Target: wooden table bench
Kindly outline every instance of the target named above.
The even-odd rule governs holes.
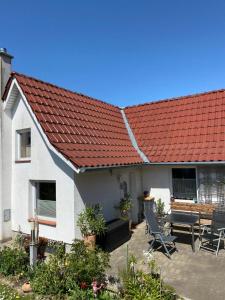
[[[216,205],[214,204],[189,203],[179,202],[178,202],[174,201],[176,202],[171,202],[171,211],[183,211],[188,212],[195,213],[199,214],[199,225],[210,225],[211,223],[212,215],[213,211],[216,207]]]

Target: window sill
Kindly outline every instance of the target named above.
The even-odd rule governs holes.
[[[25,159],[27,160],[15,160],[15,163],[31,163],[31,160],[29,159]]]
[[[39,219],[37,220],[38,224],[52,226],[52,227],[56,227],[56,221],[45,220],[43,219]],[[28,221],[30,222],[36,220],[33,218],[29,218]]]

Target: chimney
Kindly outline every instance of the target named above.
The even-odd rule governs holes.
[[[7,53],[7,52],[6,48],[0,48],[0,98],[2,97],[5,89],[5,87],[11,73],[11,62],[13,58],[13,56]]]

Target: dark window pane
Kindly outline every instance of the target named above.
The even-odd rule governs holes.
[[[39,199],[44,200],[50,200],[55,201],[56,199],[56,187],[55,183],[40,182],[39,185]]]
[[[37,211],[39,216],[49,217],[54,218],[56,217],[56,185],[55,183],[45,182],[39,182],[38,186],[39,188],[39,194],[38,192],[39,197],[37,199]]]
[[[182,199],[193,199],[197,197],[196,186],[196,173],[194,168],[176,168],[172,169],[172,177],[173,191],[173,195],[175,198]]]

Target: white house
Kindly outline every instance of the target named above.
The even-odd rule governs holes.
[[[224,201],[225,123],[225,91],[223,90],[144,104],[122,109],[99,100],[94,99],[18,73],[11,73],[11,57],[4,49],[0,49],[0,76],[2,101],[1,105],[0,170],[0,241],[10,238],[14,232],[21,231],[26,233],[30,231],[29,220],[37,213],[40,225],[40,236],[71,243],[73,239],[81,236],[76,224],[77,217],[86,204],[101,203],[107,222],[119,216],[115,207],[126,192],[130,193],[133,199],[132,218],[134,222],[138,222],[141,215],[141,206],[138,198],[147,189],[156,199],[161,198],[169,209],[171,195],[183,201],[196,199],[203,202]]]

